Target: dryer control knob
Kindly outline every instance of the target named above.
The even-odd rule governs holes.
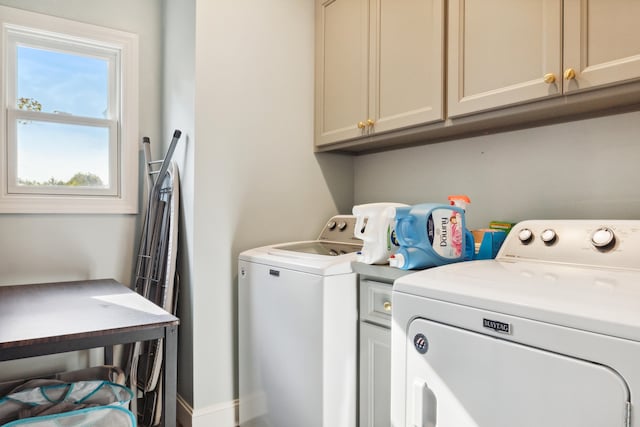
[[[557,236],[556,232],[552,229],[546,229],[541,233],[540,237],[542,241],[546,244],[550,244],[554,243],[557,238]]]
[[[332,220],[328,222],[327,227],[330,229],[328,230],[333,230],[336,226],[337,225],[335,221]]]
[[[598,248],[604,248],[614,243],[615,241],[615,235],[612,229],[606,227],[602,227],[597,230],[593,233],[591,237],[591,241],[594,246]]]
[[[342,231],[347,227],[347,223],[344,221],[342,221],[338,223],[338,228],[341,232]]]
[[[518,236],[519,240],[524,244],[527,244],[531,242],[533,235],[532,231],[526,228],[519,231]]]

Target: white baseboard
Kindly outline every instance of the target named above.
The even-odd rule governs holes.
[[[237,427],[238,400],[234,400],[229,402],[220,403],[203,408],[194,410],[179,394],[177,397],[177,419],[178,427]]]

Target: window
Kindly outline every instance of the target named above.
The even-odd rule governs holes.
[[[137,131],[138,99],[137,36],[127,33],[0,6],[2,30],[0,38],[4,114],[0,120],[0,136],[2,140],[0,186],[0,212],[105,213],[137,213],[138,151]]]

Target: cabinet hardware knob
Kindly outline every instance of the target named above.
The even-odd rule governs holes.
[[[391,311],[392,306],[391,302],[387,301],[386,300],[383,304],[383,307],[385,311]]]
[[[566,80],[570,80],[575,79],[576,75],[575,69],[569,68],[567,69],[566,69],[564,73],[564,77]]]
[[[375,121],[371,119],[367,119],[367,125],[369,126],[373,126],[375,123]]]
[[[556,77],[555,74],[551,73],[546,73],[543,78],[545,83],[550,84],[554,83],[556,81]]]
[[[361,121],[362,122],[358,122],[357,127],[360,129],[364,129],[366,127],[365,123]]]

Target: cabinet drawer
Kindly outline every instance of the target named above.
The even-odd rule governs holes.
[[[391,326],[391,310],[392,284],[362,279],[360,282],[360,320],[375,323],[390,328]]]

